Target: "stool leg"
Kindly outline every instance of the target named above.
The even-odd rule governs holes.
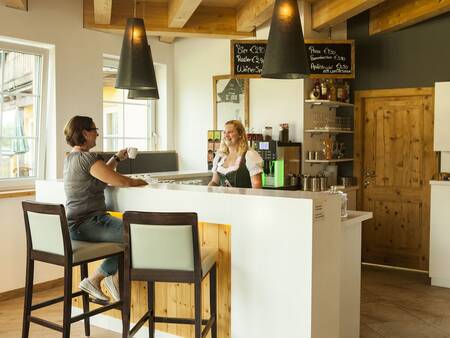
[[[23,325],[22,330],[22,338],[28,338],[29,336],[30,320],[31,310],[33,291],[34,269],[34,260],[30,259],[29,255],[27,255],[26,270],[25,294],[24,299]]]
[[[123,255],[122,253],[119,260],[119,278],[120,283],[119,290],[121,293],[122,304],[121,308],[122,320],[122,338],[128,338],[130,329],[130,313],[131,291],[130,271],[129,260],[129,255],[127,254]]]
[[[72,300],[72,265],[66,265],[64,269],[64,294],[63,317],[63,338],[70,338],[70,327]]]
[[[154,320],[155,314],[155,283],[153,282],[148,281],[147,284],[148,288],[147,293],[148,302],[149,320],[149,324],[148,322],[149,328],[149,338],[154,338],[155,334],[155,324]]]
[[[199,281],[196,281],[194,286],[195,292],[194,290],[195,296],[195,338],[201,338],[202,336],[202,305],[201,284],[201,280],[197,280]]]
[[[216,268],[217,270],[216,265],[215,263],[210,272],[210,304],[211,318],[215,318],[213,324],[211,328],[211,338],[217,338],[217,293]]]
[[[83,312],[85,313],[89,312],[89,297],[87,293],[83,292],[82,298],[83,306]],[[83,262],[80,266],[81,276],[81,280],[88,277],[88,264]],[[90,319],[91,318],[87,317],[84,319],[85,335],[86,336],[90,336]]]

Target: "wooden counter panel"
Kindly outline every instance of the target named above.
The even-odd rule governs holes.
[[[217,265],[218,329],[218,337],[225,338],[230,337],[231,282],[231,230],[229,225],[205,223],[199,222],[199,233],[202,247],[218,248],[219,252]],[[193,285],[174,283],[156,283],[155,297],[156,311],[156,316],[185,317],[194,318],[194,290]],[[146,282],[133,282],[131,298],[131,319],[134,323],[147,312],[147,287]],[[158,330],[184,337],[194,337],[194,325],[180,325],[159,323],[155,326]],[[209,298],[209,280],[208,275],[202,283],[202,298],[203,318],[209,318],[210,313]],[[74,290],[78,291],[78,285],[80,281],[79,269],[75,268],[73,277]],[[89,263],[89,274],[93,273],[101,262]],[[121,318],[119,310],[111,310],[107,314],[116,318]],[[82,307],[81,297],[77,297],[73,301],[74,306]],[[97,307],[95,304],[90,307]]]

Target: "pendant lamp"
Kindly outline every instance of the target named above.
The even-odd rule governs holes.
[[[159,95],[158,88],[154,88],[156,89],[140,90],[129,90],[128,95],[128,99],[143,100],[157,100],[159,99]]]
[[[264,78],[287,79],[295,79],[304,78],[308,76],[310,72],[305,47],[297,0],[276,0],[274,8],[268,41],[265,54],[263,67],[261,76]]]
[[[149,58],[150,48],[147,40],[145,27],[143,18],[128,18],[124,36],[115,87],[123,89],[137,89],[141,90],[146,89],[155,89],[156,79],[153,64]]]
[[[147,100],[159,99],[159,95],[156,78],[155,71],[153,66],[153,62],[151,50],[150,45],[149,46],[149,59],[152,66],[151,74],[150,74],[154,81],[152,84],[155,87],[152,89],[135,89],[129,90],[128,95],[128,99]]]

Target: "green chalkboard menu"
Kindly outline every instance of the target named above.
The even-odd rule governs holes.
[[[354,51],[354,40],[311,40],[305,39],[306,52],[310,66],[310,78],[354,78],[355,74]],[[231,74],[235,76],[251,78],[259,78],[262,71],[267,40],[231,40],[231,53],[230,57],[231,63]]]
[[[322,77],[327,78],[354,78],[354,41],[350,40],[305,40],[305,46],[311,73],[310,77],[314,78],[318,78]]]

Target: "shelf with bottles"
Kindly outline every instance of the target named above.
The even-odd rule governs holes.
[[[350,82],[347,80],[330,78],[332,79],[325,78],[321,79],[315,78],[317,79],[311,79],[310,86],[311,84],[310,90],[306,96],[308,99],[304,101],[313,105],[326,105],[331,107],[335,107],[344,106],[353,107],[353,104],[350,103],[350,98],[351,94],[350,89]]]
[[[312,109],[315,106],[320,106],[322,105],[330,108],[347,107],[354,107],[354,104],[345,102],[328,100],[320,99],[309,99],[305,100],[305,104],[310,104]]]
[[[320,164],[336,163],[347,162],[351,162],[355,160],[352,158],[341,158],[339,159],[332,159],[328,160],[324,159],[320,160],[305,160],[305,163],[315,164],[313,163]]]
[[[352,130],[340,129],[330,129],[319,128],[315,129],[306,129],[305,132],[311,134],[311,136],[316,133],[321,134],[354,134],[354,131]]]

